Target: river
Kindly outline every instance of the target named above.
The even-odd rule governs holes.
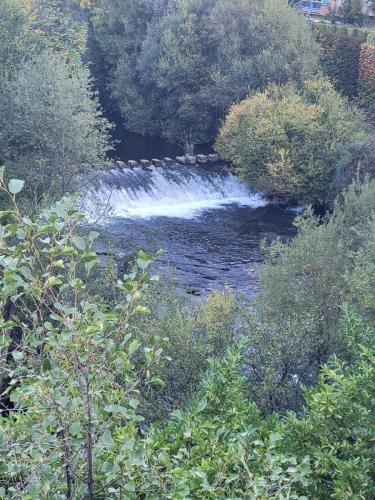
[[[281,209],[272,206],[259,194],[253,192],[222,166],[207,166],[195,167],[176,166],[159,168],[114,170],[100,175],[86,196],[86,211],[94,221],[104,206],[108,208],[106,215],[100,219],[99,225],[108,234],[97,250],[102,251],[109,246],[113,252],[126,258],[140,248],[148,251],[165,250],[164,255],[158,259],[155,268],[161,275],[172,277],[180,288],[196,295],[204,294],[213,289],[221,289],[228,286],[240,292],[247,297],[251,297],[259,287],[257,267],[262,260],[261,241],[265,239],[269,241],[279,237],[286,239],[295,235],[293,220],[296,214],[293,210]]]

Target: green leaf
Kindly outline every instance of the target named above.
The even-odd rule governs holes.
[[[121,415],[125,417],[128,417],[128,412],[127,408],[120,405],[113,404],[115,405],[110,405],[104,408],[104,410],[108,413],[117,414]]]
[[[16,322],[12,320],[7,320],[9,321],[6,321],[0,325],[0,330],[11,328],[15,326],[17,326],[17,324]]]
[[[95,324],[97,325],[92,325],[86,328],[85,330],[85,334],[88,335],[92,335],[101,332],[103,328],[103,325],[101,324]]]
[[[54,286],[61,285],[63,283],[61,279],[56,276],[50,276],[48,279],[48,283],[50,286]]]
[[[12,179],[9,181],[8,188],[10,193],[14,195],[18,193],[22,190],[24,185],[24,181],[22,180],[16,179]]]
[[[13,359],[16,361],[23,359],[23,353],[19,351],[14,351],[12,354]]]
[[[194,472],[197,477],[204,479],[206,479],[206,475],[203,471],[199,470],[195,470]]]
[[[75,437],[80,437],[82,434],[82,427],[80,423],[79,422],[75,422],[70,426],[69,430],[70,434]]]
[[[74,236],[72,239],[73,242],[77,249],[83,251],[86,249],[86,242],[85,238],[78,236]]]
[[[282,440],[283,438],[283,436],[279,433],[274,433],[270,435],[270,443],[273,445]]]
[[[158,377],[153,377],[150,382],[151,384],[158,385],[162,387],[166,386],[165,385],[165,382],[161,379]]]
[[[97,256],[96,252],[88,252],[83,255],[82,256],[81,260],[83,261],[81,262],[89,262],[97,260]]]
[[[89,238],[89,240],[91,243],[98,238],[99,234],[98,232],[94,231],[90,231]]]
[[[184,416],[181,410],[173,410],[170,415],[175,419],[178,421],[182,421],[184,418]]]
[[[24,240],[25,238],[26,233],[25,232],[22,228],[19,228],[16,233],[17,238],[20,240]]]
[[[147,306],[138,305],[134,310],[134,313],[147,314],[149,314],[151,312],[149,307]]]
[[[113,447],[114,443],[114,441],[110,431],[108,430],[104,432],[100,439],[100,442],[102,446],[106,448],[110,448]]]
[[[153,256],[141,250],[142,251],[139,251],[137,260],[136,261],[139,268],[143,270],[147,269],[152,262],[153,260]]]
[[[200,401],[197,407],[196,412],[199,413],[203,411],[207,406],[207,401],[205,400],[201,400],[203,401]]]
[[[2,348],[7,347],[11,345],[12,341],[11,337],[3,334],[1,335],[0,336],[0,348]]]
[[[134,399],[130,399],[129,402],[129,406],[135,410],[138,408],[139,404],[139,400]]]
[[[50,360],[49,358],[45,358],[43,361],[42,366],[42,371],[45,372],[50,371],[52,369],[52,365]]]
[[[140,346],[140,342],[137,340],[133,340],[130,344],[128,350],[130,355],[134,354],[139,348]]]
[[[89,272],[99,263],[98,260],[93,260],[89,262],[86,262],[85,265],[85,269],[88,273]]]

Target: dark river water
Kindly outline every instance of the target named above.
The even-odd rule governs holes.
[[[94,189],[86,197],[88,213],[95,213],[95,209],[104,206],[110,207],[110,211],[100,223],[109,235],[101,242],[99,250],[104,250],[108,244],[117,255],[129,256],[141,248],[150,251],[164,249],[165,253],[154,266],[162,276],[172,276],[181,289],[198,295],[228,286],[250,298],[258,288],[259,282],[256,266],[263,260],[260,248],[262,240],[273,240],[279,236],[284,239],[292,237],[295,232],[293,221],[296,215],[293,211],[279,209],[267,204],[260,194],[252,192],[230,173],[221,167],[177,167],[114,171],[103,175],[97,182]]]
[[[124,161],[146,159],[170,157],[173,158],[178,155],[182,155],[184,152],[182,147],[175,144],[164,141],[158,137],[144,136],[140,134],[131,132],[125,129],[121,124],[121,119],[117,116],[109,117],[110,121],[117,123],[116,127],[113,133],[113,137],[117,142],[115,151],[113,152],[113,156]],[[208,154],[214,152],[211,146],[207,144],[204,144],[195,146],[195,154]]]

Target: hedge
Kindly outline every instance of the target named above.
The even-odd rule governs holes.
[[[375,45],[371,43],[364,43],[361,48],[360,61],[360,68],[359,91],[358,93],[363,103],[369,105],[374,103],[375,99]]]
[[[322,49],[320,61],[324,73],[333,83],[338,91],[350,98],[357,97],[360,77],[360,71],[361,47],[367,41],[368,33],[364,30],[353,29],[349,30],[344,27],[339,27],[335,25],[313,25],[313,31],[315,38],[320,45]]]

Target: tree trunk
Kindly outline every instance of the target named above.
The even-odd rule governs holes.
[[[92,424],[91,398],[89,382],[87,375],[86,376],[86,392],[87,414],[87,431],[86,444],[87,466],[87,480],[88,496],[88,500],[94,500],[94,489],[93,466],[93,447]]]
[[[65,168],[65,132],[63,128],[62,135],[62,141],[61,152],[60,165],[61,185],[61,196],[64,197],[65,195],[66,189]]]

